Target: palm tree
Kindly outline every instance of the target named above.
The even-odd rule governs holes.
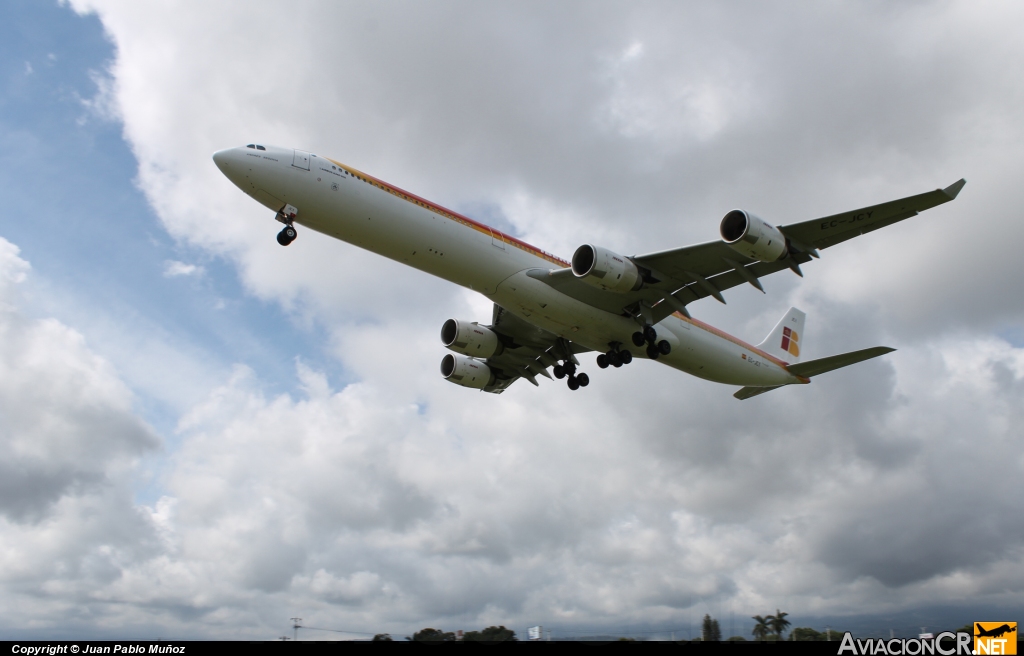
[[[784,618],[789,614],[778,610],[775,616],[769,615],[766,619],[771,628],[772,632],[776,634],[778,640],[782,641],[782,634],[791,623]]]
[[[756,616],[752,617],[757,623],[751,632],[755,639],[763,641],[768,634],[770,630],[769,624],[772,618],[770,615],[768,617]]]

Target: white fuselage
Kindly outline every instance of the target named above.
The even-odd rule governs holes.
[[[300,151],[267,146],[262,150],[244,146],[218,152],[213,158],[232,183],[275,212],[288,204],[298,210],[293,222],[479,292],[497,304],[533,325],[599,352],[607,351],[611,343],[631,344],[630,337],[638,328],[636,321],[582,303],[527,275],[530,269],[567,268],[569,263],[519,240],[337,162]],[[787,372],[785,363],[759,349],[696,320],[675,313],[656,325],[658,336],[673,345],[670,353],[657,361],[707,380],[735,385],[766,386],[807,382]],[[636,357],[645,357],[642,349],[633,349]]]

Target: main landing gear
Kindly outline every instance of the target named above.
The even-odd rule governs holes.
[[[669,342],[665,340],[657,341],[657,332],[654,327],[648,324],[644,326],[642,331],[633,332],[632,339],[633,343],[638,347],[642,347],[646,344],[646,353],[649,358],[653,360],[657,359],[662,355],[668,355],[671,351],[671,346]]]
[[[576,374],[576,364],[567,358],[562,364],[554,366],[553,372],[556,379],[568,378],[567,383],[569,389],[574,391],[580,388],[589,385],[589,376],[584,373]]]
[[[611,366],[618,368],[633,361],[633,357],[631,352],[627,350],[620,350],[618,343],[613,343],[611,349],[607,352],[597,356],[597,363],[600,368],[604,369]]]
[[[295,240],[297,236],[297,232],[292,225],[287,225],[277,234],[277,240],[280,245],[287,246]]]

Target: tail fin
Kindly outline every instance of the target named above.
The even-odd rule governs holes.
[[[793,306],[777,324],[766,338],[758,347],[765,352],[791,364],[799,362],[806,318],[806,314]]]

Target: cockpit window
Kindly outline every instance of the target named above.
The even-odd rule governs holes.
[[[254,149],[257,147],[253,144],[249,144],[245,147],[252,149]]]
[[[264,146],[260,145],[256,145],[256,149],[259,150],[264,151],[266,150]]]

